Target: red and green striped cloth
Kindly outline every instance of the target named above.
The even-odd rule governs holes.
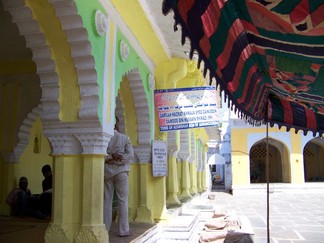
[[[208,69],[211,77],[215,79],[242,117],[251,123],[257,125],[268,121],[272,126],[275,124],[298,130],[312,131],[314,135],[322,135],[324,131],[324,0],[278,0],[274,1],[258,0],[164,0],[162,8],[164,14],[168,14],[173,9],[175,22],[175,31],[180,24],[182,31],[182,43],[184,44],[186,37],[190,38],[192,56],[195,51],[199,56],[199,60],[204,62],[205,75]]]

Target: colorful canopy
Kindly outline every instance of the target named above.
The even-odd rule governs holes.
[[[174,14],[176,31],[179,24],[182,28],[182,43],[184,43],[187,36],[191,41],[191,57],[195,51],[199,54],[199,62],[204,61],[205,73],[209,70],[209,75],[214,78],[231,101],[233,108],[239,112],[240,116],[252,124],[258,125],[267,121],[272,125],[285,126],[288,131],[291,127],[305,132],[312,131],[314,136],[324,132],[324,4],[323,0],[196,0],[163,0],[163,13],[167,15],[172,8]]]

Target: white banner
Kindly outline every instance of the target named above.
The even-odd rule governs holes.
[[[216,105],[216,88],[213,86],[208,86],[206,87],[199,87],[175,89],[155,90],[155,104],[157,108],[160,131],[167,131],[201,127],[214,126],[218,126],[218,119]]]

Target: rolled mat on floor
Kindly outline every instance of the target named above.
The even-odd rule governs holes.
[[[202,243],[208,242],[209,243],[234,243],[232,242],[239,243],[253,243],[253,239],[252,239],[251,235],[240,232],[231,231],[225,232],[227,231],[222,231],[220,232],[206,232],[202,233],[199,239],[199,242]]]

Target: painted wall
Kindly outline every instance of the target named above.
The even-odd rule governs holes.
[[[143,85],[147,100],[150,113],[150,120],[152,121],[154,116],[152,106],[154,105],[153,100],[153,90],[150,90],[149,78],[150,72],[148,68],[136,52],[123,34],[119,31],[117,31],[115,55],[116,56],[115,63],[115,97],[118,93],[118,90],[122,88],[124,91],[123,99],[123,103],[128,105],[134,104],[133,99],[133,94],[129,93],[128,94],[125,92],[132,92],[126,82],[124,82],[124,87],[121,87],[121,85],[123,78],[129,71],[134,70],[138,70]],[[133,124],[128,124],[128,135],[131,137],[133,146],[137,144],[136,138],[137,128]],[[123,62],[120,51],[120,46],[122,40],[129,46],[129,54]],[[136,121],[135,107],[132,107],[133,111],[132,112],[129,106],[129,109],[125,110],[125,114],[129,114],[129,118],[128,121]],[[153,125],[151,121],[151,129],[149,130],[153,131]],[[133,119],[130,115],[133,114]]]
[[[266,137],[266,132],[265,127],[247,128],[232,127],[232,172],[233,180],[232,187],[250,184],[250,162],[249,155],[252,146]],[[283,182],[300,183],[304,182],[303,153],[303,147],[302,147],[304,135],[301,133],[296,134],[292,129],[289,133],[284,129],[279,129],[274,127],[269,129],[269,138],[279,142],[282,144],[278,148],[282,157],[282,171],[285,171],[283,178]],[[274,176],[274,172],[273,170],[272,176]]]
[[[98,0],[87,1],[81,0],[75,0],[78,9],[78,13],[81,17],[83,22],[84,27],[88,30],[88,39],[91,44],[91,48],[93,57],[94,57],[95,65],[97,73],[99,90],[99,99],[98,116],[102,122],[102,115],[103,91],[103,82],[105,66],[105,46],[106,38],[105,36],[101,36],[97,33],[95,25],[95,14],[97,10],[99,10],[104,13],[106,13],[105,9]]]

